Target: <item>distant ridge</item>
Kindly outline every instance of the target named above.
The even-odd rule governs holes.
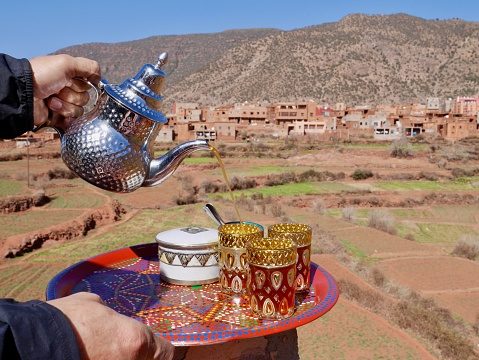
[[[479,23],[460,20],[426,20],[405,14],[385,15],[371,15],[355,14],[344,17],[341,21],[286,31],[271,29],[257,29],[235,30],[212,34],[202,34],[159,36],[135,41],[112,44],[85,44],[62,49],[57,52],[89,57],[99,61],[105,78],[111,82],[118,82],[135,74],[144,63],[154,63],[159,52],[168,51],[171,59],[165,70],[168,76],[164,94],[167,102],[195,102],[205,105],[213,105],[246,101],[286,101],[311,99],[325,103],[345,102],[349,104],[390,104],[422,102],[428,97],[479,96]]]

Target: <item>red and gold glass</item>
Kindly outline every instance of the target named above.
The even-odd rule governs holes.
[[[285,223],[271,225],[268,229],[268,238],[285,238],[293,240],[297,244],[298,258],[296,272],[296,291],[305,291],[309,289],[310,283],[310,260],[311,252],[312,230],[310,226],[303,224]]]
[[[218,243],[219,265],[219,280],[222,291],[226,293],[242,294],[246,294],[247,290],[246,285],[247,280],[246,265],[246,243],[249,241],[263,238],[263,228],[252,224],[229,223],[218,227]]]
[[[297,252],[296,245],[292,240],[286,239],[277,239],[263,238],[250,241],[246,244],[246,250],[248,265],[247,270],[248,276],[247,287],[249,296],[250,308],[253,314],[262,319],[283,319],[292,316],[294,312],[295,298],[295,290],[296,268]]]

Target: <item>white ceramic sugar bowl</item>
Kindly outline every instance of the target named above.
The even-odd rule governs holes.
[[[158,251],[160,266],[160,279],[166,282],[179,285],[202,285],[216,282],[219,278],[218,251],[218,233],[216,229],[198,227],[190,226],[191,227],[179,228],[170,230],[163,232],[157,234],[156,239],[158,246]]]

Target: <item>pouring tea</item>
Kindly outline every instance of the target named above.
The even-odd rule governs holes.
[[[98,94],[93,110],[74,120],[67,130],[54,127],[61,137],[61,157],[66,166],[84,180],[104,190],[127,193],[144,186],[153,186],[162,182],[172,175],[183,160],[194,151],[214,149],[204,140],[197,140],[181,143],[159,158],[154,158],[154,141],[163,125],[168,122],[161,112],[162,100],[161,92],[165,81],[165,73],[160,69],[167,63],[168,53],[161,53],[155,65],[149,64],[144,65],[134,78],[127,79],[121,85],[111,85],[104,79],[96,86],[90,83]],[[42,127],[38,127],[33,130],[38,131]]]

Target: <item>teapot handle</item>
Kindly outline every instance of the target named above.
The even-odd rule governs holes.
[[[98,85],[96,85],[91,82],[87,79],[79,77],[74,78],[81,81],[82,81],[86,83],[92,87],[95,91],[96,95],[96,100],[95,98],[94,106],[97,104],[100,98],[101,94],[101,90],[103,89],[104,85],[104,84],[101,80]]]
[[[104,85],[101,81],[98,85],[96,85],[92,83],[87,79],[79,77],[75,77],[76,80],[79,80],[84,82],[91,86],[95,91],[96,95],[96,100],[95,98],[94,106],[96,106],[100,98],[102,89],[103,89]],[[47,121],[40,125],[36,126],[32,129],[33,132],[37,132],[47,127],[53,127],[62,137],[64,130],[51,125],[52,121],[51,120],[47,120]],[[55,114],[53,114],[53,117],[56,117]]]

